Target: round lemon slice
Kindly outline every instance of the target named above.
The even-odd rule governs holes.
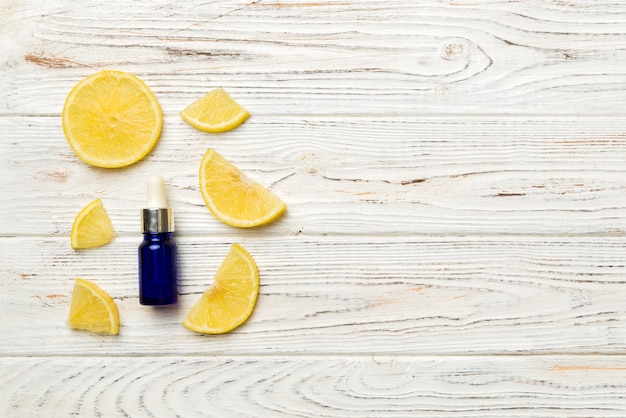
[[[218,219],[227,224],[238,227],[252,227],[267,224],[277,219],[286,211],[287,207],[285,203],[273,193],[244,175],[241,171],[213,149],[209,149],[205,154],[201,162],[199,173],[200,190],[206,205],[209,209]]]
[[[120,71],[106,70],[92,75],[82,80],[70,91],[63,108],[62,123],[66,138],[77,156],[85,162],[98,167],[113,168],[127,166],[136,162],[145,157],[153,148],[160,137],[162,126],[162,111],[156,97],[144,82],[134,75]]]
[[[219,334],[229,332],[243,323],[251,314],[255,306],[259,289],[259,277],[257,265],[254,260],[244,248],[237,244],[233,244],[230,251],[221,264],[215,276],[214,282],[203,294],[189,312],[182,323],[187,328],[198,333],[209,334]]]
[[[180,114],[184,121],[195,128],[204,132],[219,133],[232,130],[241,125],[250,115],[248,111],[241,106],[222,88],[218,88],[209,92],[186,107]]]
[[[67,321],[68,325],[72,328],[98,333],[118,335],[120,326],[119,313],[117,306],[112,298],[103,290],[93,282],[78,277],[75,282],[70,305],[70,310]]]

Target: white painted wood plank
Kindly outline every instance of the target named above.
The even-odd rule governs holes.
[[[422,1],[247,1],[129,2],[121,0],[78,2],[3,0],[0,6],[0,243],[0,375],[0,416],[385,416],[625,416],[626,340],[624,301],[626,208],[625,175],[626,2]],[[167,117],[162,141],[147,160],[126,170],[106,171],[84,166],[69,150],[58,122],[62,104],[71,87],[81,78],[105,67],[135,72],[155,90]],[[162,309],[140,307],[136,295],[137,212],[143,201],[143,180],[154,170],[166,176],[178,221],[181,255],[180,306]],[[256,179],[268,185],[290,205],[288,215],[268,228],[240,231],[215,222],[202,203],[195,178],[199,156],[212,145]],[[208,283],[231,242],[241,242],[259,262],[262,284],[258,306],[249,322],[231,334],[209,337],[189,333],[179,322]],[[101,337],[71,331],[64,325],[73,281],[78,275],[95,280],[111,293],[120,307],[124,327],[119,337]],[[203,135],[180,122],[177,112],[209,88],[226,87],[254,116],[238,130],[219,136]],[[103,198],[120,236],[109,246],[86,252],[72,252],[67,237],[74,213],[95,196]]]
[[[624,146],[625,118],[462,117],[450,118],[272,117],[254,116],[234,132],[214,136],[195,131],[177,116],[166,117],[164,133],[154,152],[145,161],[122,170],[97,169],[80,162],[67,144],[58,118],[0,117],[0,168],[3,173],[3,201],[0,207],[2,234],[68,235],[76,212],[92,199],[102,197],[119,235],[136,234],[139,227],[138,214],[145,201],[145,178],[157,171],[166,179],[180,234],[238,235],[351,234],[363,235],[488,234],[588,234],[623,235],[626,230],[626,150]],[[200,159],[209,146],[218,150],[252,178],[269,187],[287,203],[290,209],[285,217],[266,229],[241,231],[222,224],[209,213],[200,195],[197,174]]]
[[[366,237],[278,238],[233,236],[216,238],[198,237],[179,238],[181,270],[179,306],[159,309],[138,305],[136,252],[139,237],[119,238],[108,246],[88,251],[74,252],[66,239],[5,238],[0,240],[3,262],[0,272],[3,282],[0,294],[0,355],[125,355],[300,354],[321,355],[343,353],[434,354],[569,353],[626,353],[626,314],[621,303],[626,297],[625,238],[414,238]],[[229,335],[197,336],[179,324],[211,280],[232,242],[240,242],[254,257],[260,269],[261,287],[257,305],[250,321]],[[120,308],[122,325],[119,337],[100,337],[70,330],[65,325],[71,291],[76,276],[93,280],[111,294]]]
[[[67,93],[78,80],[99,69],[115,68],[136,73],[153,88],[167,113],[175,113],[210,87],[226,87],[255,114],[320,114],[493,113],[624,114],[623,99],[626,89],[626,4],[622,1],[612,3],[488,1],[456,2],[435,1],[353,2],[335,1],[316,3],[294,1],[274,3],[262,1],[189,1],[183,6],[166,1],[130,4],[124,0],[78,3],[70,1],[9,2],[0,18],[6,50],[0,70],[0,113],[25,114],[58,114]]]
[[[581,417],[586,416],[620,417],[626,415],[626,359],[622,356],[584,356],[408,357],[328,357],[324,358],[294,357],[226,357],[160,357],[154,358],[116,357],[112,358],[86,357],[0,358],[0,367],[5,388],[0,392],[0,413],[5,417],[66,417],[72,415],[118,417],[215,417],[238,416],[306,417],[315,416],[338,417],[449,417],[453,416],[474,417]]]

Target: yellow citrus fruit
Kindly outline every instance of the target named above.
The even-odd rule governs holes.
[[[287,207],[285,203],[273,193],[262,186],[246,177],[241,171],[214,150],[210,148],[202,158],[199,173],[200,190],[206,205],[209,209],[218,219],[227,224],[238,227],[252,227],[267,224],[277,219],[285,212]]]
[[[187,328],[198,333],[211,334],[218,334],[228,332],[240,325],[250,316],[256,303],[259,287],[259,275],[256,263],[246,250],[238,244],[233,244],[229,252],[216,273],[214,282],[203,294],[200,299],[191,309],[182,323]]]
[[[85,279],[77,278],[75,284],[72,295],[69,315],[67,321],[69,326],[74,329],[86,330],[96,333],[112,334],[114,335],[118,334],[120,325],[118,308],[114,301],[107,293],[94,283]]]
[[[162,126],[162,113],[161,108],[154,94],[144,82],[134,75],[120,71],[106,70],[92,75],[82,80],[70,91],[63,108],[62,123],[65,135],[70,145],[78,157],[88,164],[106,168],[116,168],[130,165],[145,157],[153,148],[160,137]]]
[[[111,221],[100,199],[95,199],[84,207],[75,218],[71,231],[71,247],[74,249],[86,249],[101,246],[110,243],[113,239],[115,235]]]
[[[180,114],[183,120],[195,128],[204,132],[218,133],[232,130],[242,124],[250,115],[248,111],[242,107],[233,99],[228,94],[224,89],[219,88],[209,92],[186,107]]]

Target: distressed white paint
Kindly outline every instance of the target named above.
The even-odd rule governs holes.
[[[7,389],[0,393],[1,408],[6,414],[32,416],[31,404],[51,417],[115,415],[122,416],[189,417],[212,416],[339,416],[343,417],[454,416],[498,417],[505,416],[623,416],[623,394],[626,389],[626,364],[622,358],[588,357],[582,367],[577,356],[547,356],[523,356],[430,357],[354,356],[336,358],[282,357],[143,357],[17,358],[10,363],[0,360]]]
[[[626,169],[626,2],[488,1],[169,2],[57,2],[2,0],[0,4],[0,161],[2,202],[0,206],[0,373],[0,415],[7,416],[416,416],[624,416],[626,371]],[[146,160],[123,170],[98,170],[79,161],[64,140],[59,114],[69,89],[81,78],[105,67],[135,72],[154,89],[165,113],[163,136]],[[144,200],[144,179],[155,171],[165,176],[176,215],[181,256],[180,305],[172,308],[151,309],[138,305],[136,283],[137,214]],[[215,148],[253,178],[268,186],[289,204],[289,212],[276,223],[262,229],[238,230],[221,224],[208,213],[197,188],[197,167],[208,147]],[[180,320],[206,286],[232,242],[242,243],[258,261],[262,282],[258,304],[250,320],[231,334],[198,336],[181,327]],[[71,331],[64,325],[73,280],[79,276],[97,281],[119,304],[123,324],[118,337],[102,337]],[[176,112],[208,89],[223,86],[253,114],[238,130],[219,135],[202,134],[182,122]],[[96,196],[103,199],[119,236],[109,246],[89,251],[71,251],[68,235],[75,212]]]

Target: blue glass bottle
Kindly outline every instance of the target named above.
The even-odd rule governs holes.
[[[139,295],[140,303],[144,305],[169,305],[177,302],[177,248],[173,238],[174,231],[171,208],[167,207],[167,201],[163,179],[159,176],[151,176],[148,180],[148,207],[142,210],[142,231],[144,238],[138,249],[139,279]]]
[[[144,238],[139,247],[139,285],[140,303],[144,305],[165,305],[177,303],[177,287],[176,283],[177,271],[177,247],[172,237],[172,233],[144,233]]]

